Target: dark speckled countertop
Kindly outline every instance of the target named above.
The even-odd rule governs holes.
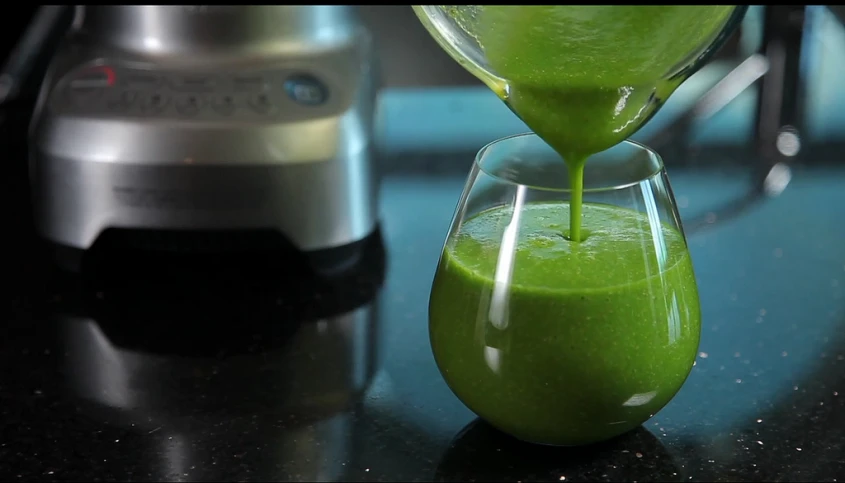
[[[85,279],[53,273],[34,246],[24,213],[11,214],[14,251],[6,256],[6,317],[0,328],[0,478],[16,480],[124,480],[481,481],[485,480],[834,481],[845,474],[845,226],[845,168],[795,169],[793,180],[779,197],[765,200],[724,223],[714,214],[704,217],[713,223],[689,236],[700,285],[704,322],[700,354],[691,377],[677,397],[640,430],[604,445],[576,450],[537,448],[512,441],[479,422],[447,389],[433,362],[427,339],[426,304],[436,259],[463,181],[463,169],[435,174],[391,172],[383,182],[383,245],[374,239],[362,267],[336,282],[312,289],[285,278],[227,268],[207,268],[195,273],[151,273],[137,267],[118,279]],[[677,170],[672,180],[685,217],[709,212],[716,191],[724,198],[743,188],[736,175]]]
[[[574,450],[539,448],[515,442],[482,424],[453,396],[437,372],[428,344],[426,307],[433,270],[471,159],[440,160],[452,168],[438,170],[433,156],[424,170],[404,170],[398,161],[386,174],[382,188],[383,225],[359,268],[330,283],[308,284],[277,265],[251,270],[246,262],[221,261],[220,266],[134,263],[115,276],[77,277],[52,271],[32,235],[21,175],[3,178],[5,237],[3,315],[0,332],[0,478],[8,480],[341,481],[581,481],[835,481],[845,473],[845,167],[796,168],[783,194],[750,205],[731,219],[714,207],[735,205],[747,187],[742,170],[669,168],[675,192],[690,229],[688,234],[700,286],[704,320],[699,357],[687,384],[672,402],[639,430],[606,444]],[[7,138],[4,153],[17,161],[19,157]]]

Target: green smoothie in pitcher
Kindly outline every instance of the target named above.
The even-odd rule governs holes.
[[[734,10],[733,6],[483,6],[476,21],[476,36],[490,65],[505,82],[497,92],[524,122],[563,157],[569,169],[573,193],[570,232],[572,239],[578,242],[581,224],[580,209],[584,166],[589,156],[614,146],[638,130],[684,79],[673,77],[697,59],[722,30]]]

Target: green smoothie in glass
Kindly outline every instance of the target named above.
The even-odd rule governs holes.
[[[433,286],[430,303],[430,337],[435,358],[448,385],[469,408],[498,428],[525,441],[559,445],[579,445],[604,440],[639,426],[674,396],[690,372],[699,343],[700,319],[697,291],[691,262],[682,234],[670,227],[662,227],[666,258],[660,258],[653,245],[652,225],[644,214],[609,206],[585,203],[582,215],[591,228],[588,238],[576,244],[560,236],[560,222],[570,214],[567,203],[528,204],[523,210],[513,269],[505,309],[493,307],[498,254],[511,211],[502,207],[483,212],[464,222],[457,237],[447,243]]]
[[[735,6],[482,6],[472,29],[492,70],[505,81],[496,91],[530,128],[561,155],[567,165],[571,186],[570,202],[527,204],[520,219],[511,276],[504,300],[496,300],[496,273],[509,207],[492,208],[462,222],[455,238],[446,242],[433,286],[430,303],[430,336],[435,359],[448,385],[469,408],[498,428],[525,441],[558,445],[581,445],[608,439],[638,426],[663,407],[681,387],[693,365],[700,335],[700,311],[692,265],[682,232],[635,211],[582,202],[584,167],[591,155],[618,144],[641,127],[684,79],[676,75],[698,58],[723,29]],[[665,241],[664,251],[655,251],[654,236]]]

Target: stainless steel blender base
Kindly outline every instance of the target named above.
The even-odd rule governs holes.
[[[90,249],[110,233],[135,248],[165,252],[220,252],[253,250],[245,234],[274,232],[307,256],[351,250],[376,229],[379,185],[373,153],[373,129],[377,79],[369,33],[354,18],[349,7],[341,6],[87,6],[78,8],[74,26],[52,59],[39,97],[31,127],[30,175],[36,231],[62,252]],[[79,263],[62,264],[73,269]]]

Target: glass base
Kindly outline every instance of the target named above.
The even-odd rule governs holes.
[[[607,444],[634,432],[643,429],[642,424],[638,425],[619,434],[608,438],[580,444],[568,444],[541,442],[519,437],[501,429],[485,419],[481,418],[479,420],[501,434],[520,443],[548,448],[567,449],[576,449],[587,448]]]

